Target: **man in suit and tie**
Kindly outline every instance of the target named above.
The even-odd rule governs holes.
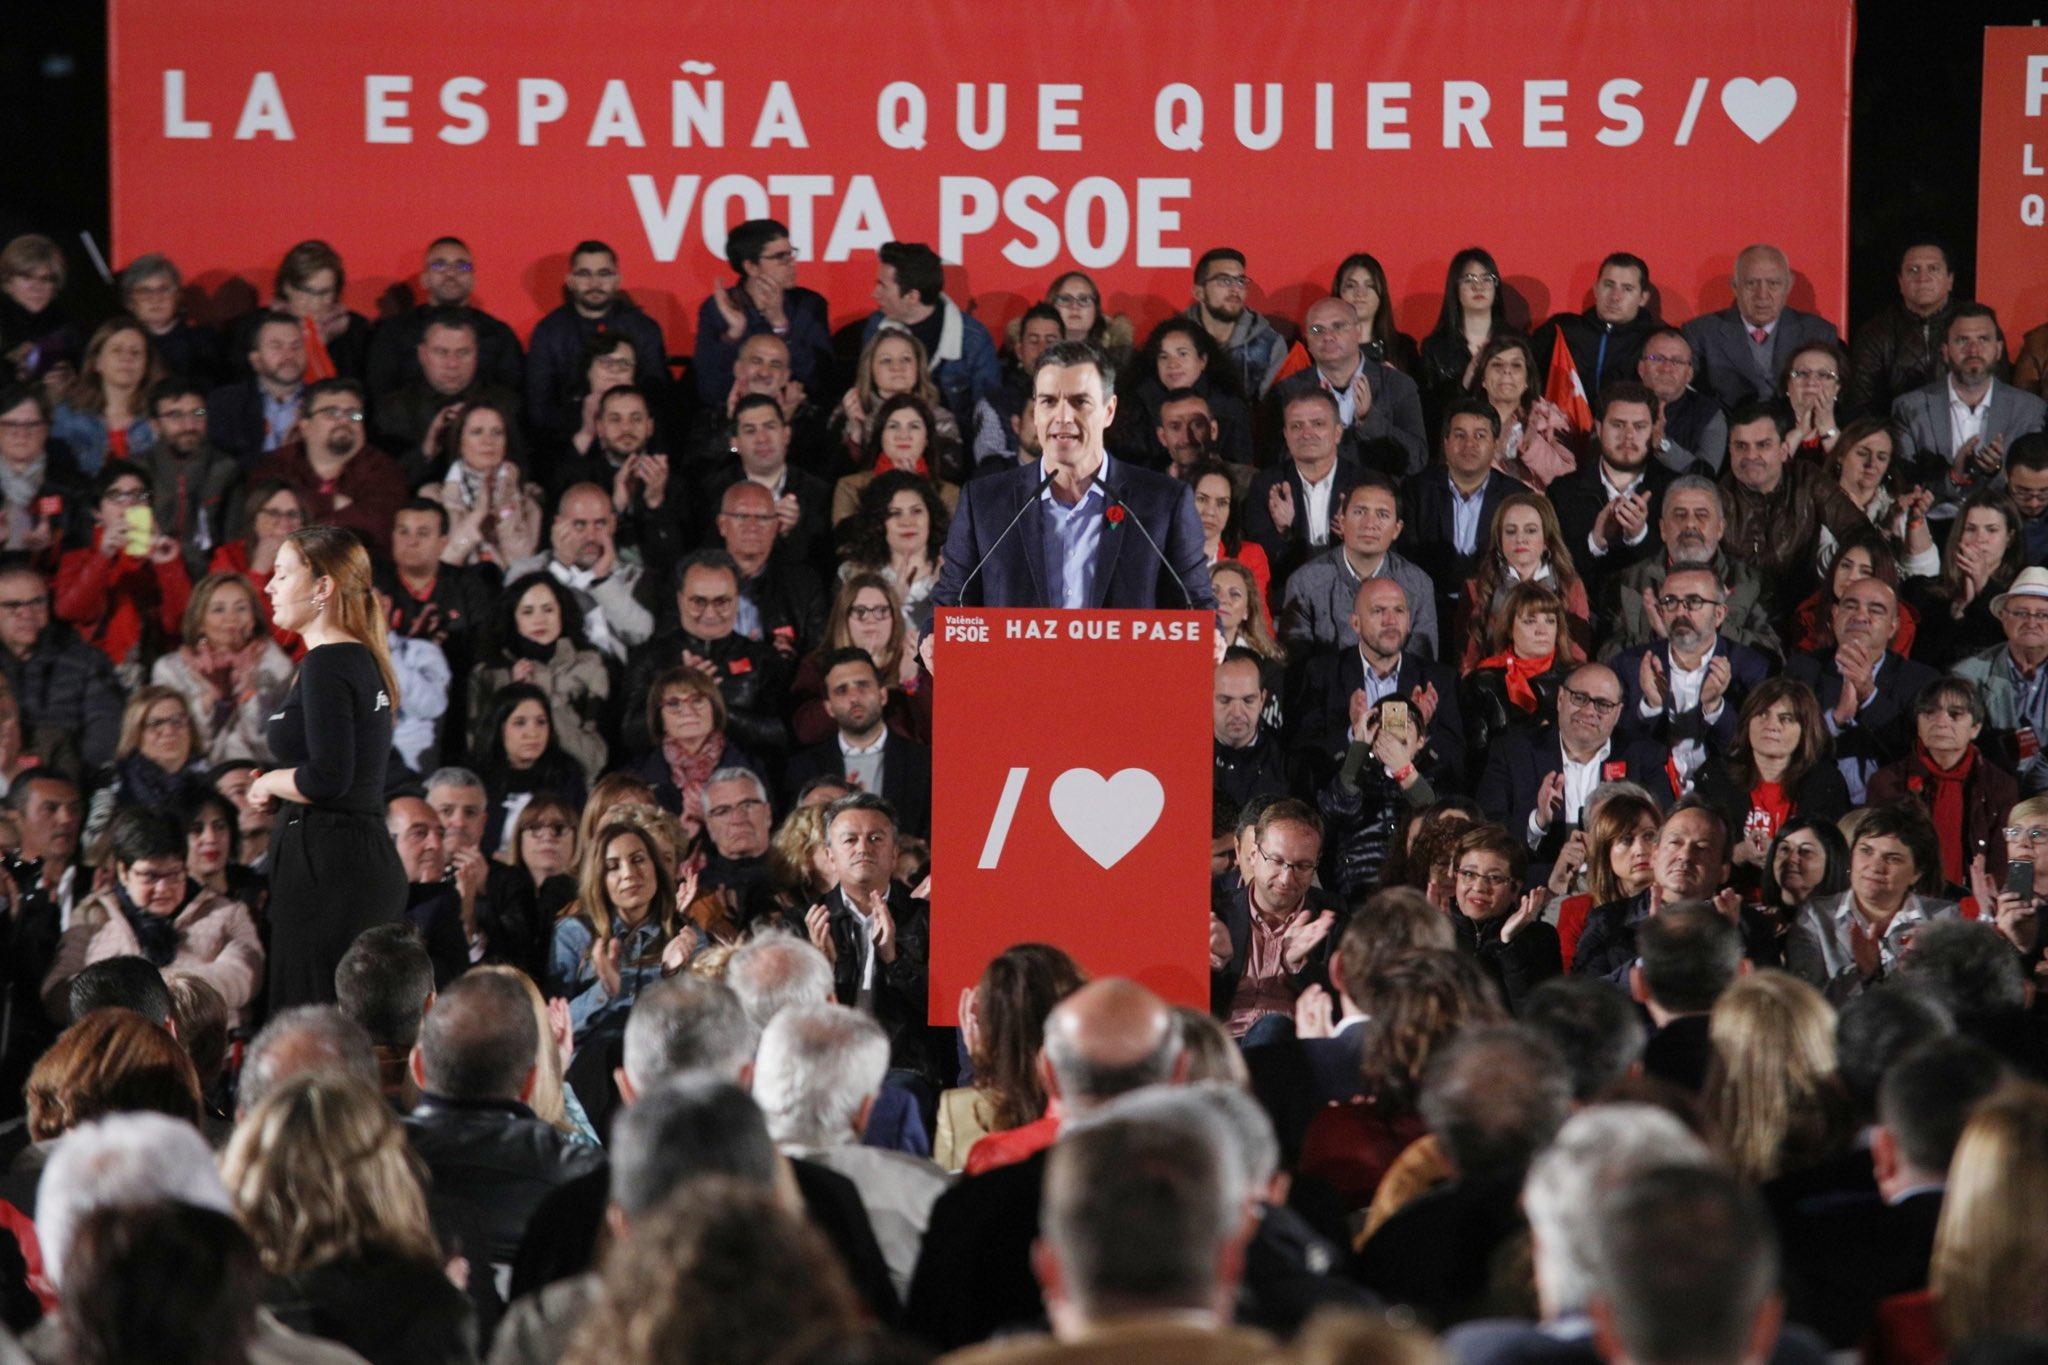
[[[1880,578],[1854,580],[1841,591],[1831,616],[1834,648],[1797,653],[1786,662],[1785,675],[1814,689],[1833,742],[1833,751],[1854,805],[1865,803],[1869,778],[1878,768],[1911,754],[1916,737],[1913,703],[1921,688],[1938,676],[1930,666],[1901,656],[1890,647],[1898,622],[1897,592]]]
[[[1410,647],[1412,619],[1405,591],[1394,578],[1377,577],[1364,580],[1356,590],[1350,624],[1359,641],[1354,649],[1313,655],[1301,669],[1295,699],[1286,709],[1294,719],[1297,748],[1307,753],[1313,779],[1319,787],[1334,773],[1346,754],[1353,725],[1353,699],[1363,696],[1367,708],[1390,696],[1407,699],[1419,709],[1428,740],[1415,762],[1440,793],[1462,789],[1465,766],[1462,717],[1457,697],[1457,676],[1448,666],[1423,659]]]
[[[1586,663],[1567,676],[1558,693],[1558,725],[1538,729],[1512,728],[1490,747],[1475,794],[1488,818],[1523,836],[1532,852],[1531,885],[1545,878],[1573,828],[1583,828],[1587,800],[1595,788],[1608,781],[1634,781],[1655,794],[1670,792],[1663,773],[1664,751],[1652,742],[1615,742],[1615,731],[1624,699],[1620,680],[1606,664]]]
[[[1917,469],[1938,503],[1951,509],[1979,485],[2001,487],[2004,480],[2004,458],[2014,439],[2043,429],[2048,406],[2040,397],[1996,380],[1995,370],[2005,361],[2004,339],[1995,312],[1983,303],[1962,303],[1953,308],[1942,351],[1946,375],[1898,397],[1891,409],[1892,424],[1904,434],[1899,460]]]
[[[1722,754],[1735,737],[1736,719],[1746,695],[1772,672],[1770,660],[1757,651],[1733,642],[1718,634],[1725,614],[1726,590],[1711,569],[1685,568],[1668,574],[1657,604],[1666,624],[1666,639],[1618,653],[1611,663],[1625,690],[1618,734],[1651,740],[1665,748],[1681,782],[1689,780],[1706,758],[1710,740]]]
[[[1468,396],[1449,405],[1443,417],[1442,464],[1411,476],[1403,486],[1401,552],[1421,568],[1437,585],[1439,622],[1453,621],[1465,586],[1487,548],[1486,539],[1500,502],[1512,493],[1529,491],[1526,486],[1494,467],[1493,461],[1500,434],[1498,413],[1484,397]]]
[[[1102,439],[1116,411],[1113,365],[1099,349],[1086,342],[1064,341],[1047,348],[1034,371],[1031,416],[1043,449],[1042,460],[968,483],[954,516],[932,600],[939,606],[991,606],[1215,609],[1216,603],[1192,489],[1164,474],[1109,460]]]
[[[896,811],[902,832],[921,837],[929,831],[931,767],[930,751],[922,744],[890,729],[883,715],[886,692],[879,670],[867,652],[855,645],[828,652],[821,661],[824,677],[824,707],[837,729],[835,737],[794,756],[787,769],[787,783],[790,790],[801,790],[811,779],[822,776],[843,777],[858,789],[882,795]]]
[[[1655,428],[1660,410],[1658,397],[1641,383],[1620,380],[1600,392],[1593,405],[1598,458],[1552,483],[1546,491],[1556,510],[1563,538],[1594,600],[1601,600],[1601,590],[1616,576],[1641,561],[1654,558],[1662,548],[1659,530],[1663,494],[1677,476],[1665,463],[1651,458]]]
[[[1776,246],[1761,244],[1747,246],[1737,257],[1732,283],[1735,301],[1730,307],[1692,319],[1683,329],[1694,350],[1699,381],[1728,409],[1747,399],[1772,397],[1777,393],[1779,369],[1797,352],[1808,345],[1841,344],[1836,328],[1824,318],[1787,306],[1794,277],[1786,255]]]
[[[1247,491],[1243,521],[1246,536],[1261,546],[1268,559],[1276,595],[1294,570],[1340,538],[1333,525],[1349,490],[1361,480],[1363,468],[1340,449],[1344,427],[1337,398],[1322,388],[1313,386],[1295,391],[1282,399],[1282,426],[1288,459],[1255,474]]]

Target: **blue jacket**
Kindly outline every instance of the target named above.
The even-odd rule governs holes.
[[[746,326],[739,341],[728,340],[725,320],[714,297],[708,295],[699,307],[693,354],[696,387],[702,401],[722,412],[732,385],[738,353],[747,338],[773,331],[770,322],[755,308],[743,289],[728,289],[745,316]],[[787,327],[782,335],[790,353],[791,374],[814,400],[824,398],[819,379],[831,369],[833,350],[827,303],[823,296],[808,289],[794,288],[785,292],[784,305]]]
[[[584,376],[576,369],[585,341],[600,334],[615,333],[629,342],[635,350],[635,382],[660,388],[668,381],[667,348],[659,323],[621,295],[605,318],[587,319],[566,302],[542,318],[529,337],[525,393],[530,434],[573,435],[580,423],[580,412],[570,400]]]
[[[944,318],[939,345],[929,358],[933,377],[962,434],[974,431],[974,413],[977,402],[996,396],[1001,386],[1001,368],[996,344],[985,325],[960,310],[949,297],[941,297],[941,309]],[[878,311],[868,318],[862,333],[863,345],[885,324],[885,316]]]
[[[1036,462],[966,484],[949,532],[932,601],[938,606],[1057,606],[1058,585],[1049,581],[1044,551],[1044,512],[1036,491],[1043,474]],[[1125,520],[1141,522],[1182,579],[1193,602],[1184,604],[1179,591],[1135,525],[1111,524],[1101,535],[1094,606],[1108,608],[1177,608],[1187,605],[1213,612],[1216,601],[1191,488],[1170,476],[1112,460],[1105,467],[1108,478],[1130,511]],[[964,580],[1000,538],[1002,543],[970,585]],[[1022,507],[1023,514],[1003,537]]]

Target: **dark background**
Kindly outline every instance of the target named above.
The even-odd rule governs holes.
[[[2037,22],[2044,0],[1858,0],[1852,107],[1850,215],[1850,291],[1852,328],[1895,297],[1896,258],[1906,243],[1930,238],[1948,243],[1960,272],[1959,294],[1973,287],[1983,27]],[[52,235],[74,259],[68,296],[86,317],[111,309],[113,300],[81,256],[77,233],[90,230],[104,251],[109,238],[105,10],[87,0],[25,0],[9,18],[9,38],[0,53],[0,241],[29,228]],[[1730,192],[1777,198],[1791,215],[1802,208],[1798,185],[1730,186]],[[2040,319],[2004,319],[2014,336]],[[1645,6],[1645,22],[1665,22],[1653,6]]]

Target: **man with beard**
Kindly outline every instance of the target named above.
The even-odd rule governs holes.
[[[777,550],[778,521],[773,497],[763,486],[744,480],[728,487],[722,495],[716,528],[724,547],[738,566],[741,574],[737,632],[770,645],[786,658],[806,657],[823,642],[828,605],[822,583],[810,567]]]
[[[1615,740],[1624,694],[1620,679],[1606,665],[1588,662],[1569,674],[1560,688],[1556,726],[1510,729],[1490,748],[1475,793],[1486,816],[1524,838],[1533,852],[1529,883],[1543,882],[1573,833],[1584,829],[1587,800],[1595,788],[1609,781],[1638,782],[1655,797],[1669,795],[1662,749],[1650,742]]]
[[[1386,577],[1399,583],[1407,596],[1417,654],[1434,659],[1440,654],[1436,593],[1429,575],[1393,549],[1403,529],[1397,493],[1391,481],[1376,471],[1366,470],[1358,483],[1337,499],[1333,510],[1337,543],[1301,567],[1287,581],[1279,631],[1290,650],[1348,649],[1358,642],[1350,623],[1359,586],[1369,578]]]
[[[1598,394],[1609,382],[1638,376],[1637,361],[1649,336],[1659,329],[1649,268],[1643,258],[1627,252],[1614,252],[1604,259],[1596,275],[1593,306],[1580,313],[1560,313],[1535,331],[1533,338],[1538,374],[1548,375],[1556,344],[1564,344],[1587,394]]]
[[[1817,550],[1824,525],[1840,544],[1867,519],[1817,463],[1792,460],[1793,418],[1787,406],[1775,400],[1747,400],[1729,414],[1729,461],[1721,480],[1727,500],[1726,553],[1753,568],[1769,589],[1766,603],[1774,616],[1785,617],[1817,586]]]
[[[524,435],[512,415],[519,411],[516,391],[483,373],[477,316],[466,309],[435,309],[424,320],[413,363],[416,374],[401,387],[376,395],[376,436],[399,459],[410,484],[421,483],[450,452],[449,426],[470,402],[486,402],[507,415],[506,451],[523,468],[527,463]]]
[[[515,392],[521,384],[522,356],[518,337],[510,326],[470,303],[476,286],[474,256],[462,239],[445,235],[428,245],[419,279],[426,298],[418,306],[378,324],[370,343],[366,371],[369,389],[380,399],[421,378],[423,361],[418,351],[429,324],[436,319],[460,318],[469,324],[476,342],[478,372],[488,384]]]
[[[1657,528],[1664,554],[1638,563],[1617,577],[1611,609],[1616,625],[1600,652],[1605,659],[1629,647],[1646,644],[1664,634],[1663,622],[1654,605],[1669,572],[1682,567],[1705,567],[1713,571],[1727,590],[1726,616],[1720,632],[1724,637],[1778,658],[1784,652],[1764,599],[1762,580],[1753,567],[1729,559],[1720,548],[1726,527],[1721,490],[1707,478],[1688,475],[1676,479],[1666,488]]]
[[[1173,477],[1185,479],[1189,470],[1206,461],[1218,458],[1215,451],[1216,433],[1215,419],[1206,398],[1193,388],[1169,390],[1161,401],[1155,434],[1167,453],[1169,461],[1168,471]]]
[[[544,571],[576,595],[591,645],[613,660],[624,662],[628,649],[650,639],[655,628],[652,613],[639,597],[646,570],[619,560],[616,538],[617,519],[611,501],[599,486],[585,482],[563,492],[550,528],[550,550],[515,563],[508,569],[508,580],[516,580],[529,572]]]
[[[1667,574],[1656,604],[1667,629],[1663,639],[1623,651],[1611,661],[1624,686],[1624,702],[1618,733],[1629,739],[1649,739],[1670,750],[1671,791],[1681,791],[1707,757],[1709,740],[1721,754],[1735,738],[1737,715],[1748,692],[1771,674],[1771,661],[1757,651],[1718,634],[1725,615],[1725,592],[1714,572],[1703,567],[1676,569]]]
[[[250,474],[251,485],[276,477],[292,484],[306,504],[308,523],[329,523],[355,532],[378,558],[388,557],[395,513],[408,496],[404,475],[389,455],[366,444],[364,389],[353,379],[329,379],[307,387],[297,438],[262,460]]]
[[[150,388],[147,408],[158,439],[129,458],[146,476],[153,491],[153,510],[157,529],[182,544],[188,570],[196,577],[204,573],[214,545],[225,537],[226,497],[240,474],[235,458],[211,445],[207,431],[207,412],[203,390],[190,380],[169,379]]]
[[[634,352],[635,382],[659,392],[665,385],[668,350],[659,324],[623,293],[617,254],[607,243],[589,239],[577,244],[571,253],[563,289],[564,302],[538,322],[531,335],[525,387],[527,420],[536,438],[544,433],[566,443],[581,426],[578,359],[593,338],[616,335],[631,344]]]
[[[1356,589],[1350,621],[1357,648],[1313,655],[1302,670],[1297,702],[1293,706],[1296,749],[1306,752],[1316,784],[1326,782],[1346,756],[1358,708],[1369,709],[1388,697],[1406,698],[1417,710],[1428,740],[1415,762],[1441,794],[1464,789],[1465,758],[1456,674],[1447,666],[1426,660],[1411,649],[1411,615],[1407,594],[1397,579],[1385,576],[1366,578]]]
[[[1263,316],[1245,306],[1250,281],[1244,255],[1234,248],[1221,247],[1208,250],[1195,262],[1193,299],[1185,315],[1199,322],[1238,367],[1239,388],[1249,401],[1256,402],[1273,386],[1287,353],[1287,342]]]
[[[1297,393],[1319,389],[1336,399],[1343,436],[1341,451],[1357,459],[1371,442],[1391,440],[1407,455],[1405,466],[1382,471],[1397,479],[1422,471],[1428,456],[1419,391],[1410,377],[1365,353],[1355,308],[1340,298],[1328,297],[1311,304],[1304,319],[1305,342],[1314,364],[1276,385],[1276,401],[1284,406]]]
[[[298,320],[287,314],[276,312],[265,314],[255,327],[247,360],[252,377],[214,389],[206,398],[208,432],[213,445],[231,454],[244,469],[289,441],[298,426],[304,395],[303,383],[307,362],[304,339]]]
[[[1664,463],[1650,460],[1651,444],[1660,410],[1658,398],[1649,388],[1632,381],[1617,381],[1601,392],[1593,406],[1598,458],[1551,484],[1547,491],[1555,507],[1565,543],[1596,601],[1607,582],[1641,561],[1655,558],[1661,547],[1657,533],[1664,491],[1676,476]]]
[[[824,682],[824,707],[838,730],[835,738],[794,755],[787,770],[787,786],[798,790],[816,776],[841,776],[859,790],[882,795],[896,811],[899,832],[920,837],[928,833],[931,799],[931,752],[913,739],[891,731],[884,718],[886,687],[873,660],[859,647],[849,646],[826,653],[820,661]]]
[[[1978,486],[2002,487],[2005,455],[2014,439],[2043,428],[2048,406],[2037,396],[1996,380],[1995,371],[2005,360],[2004,338],[1994,310],[1984,304],[1966,303],[1953,309],[1941,355],[1948,374],[1899,397],[1891,407],[1892,424],[1905,434],[1897,458],[1933,491],[1937,505],[1932,517],[1954,516],[1953,507]]]
[[[1916,739],[1913,703],[1922,687],[1936,678],[1935,670],[1890,649],[1899,614],[1896,591],[1881,579],[1869,576],[1843,587],[1830,617],[1834,648],[1796,654],[1787,661],[1785,675],[1810,687],[1817,697],[1833,742],[1833,752],[1854,804],[1866,802],[1868,780],[1876,769],[1908,755]]]
[[[1666,326],[1649,333],[1636,364],[1636,377],[1655,394],[1661,405],[1651,447],[1660,461],[1678,473],[1688,472],[1698,463],[1717,473],[1725,462],[1727,433],[1724,410],[1713,396],[1695,385],[1696,368],[1692,346],[1679,328]]]
[[[600,397],[595,417],[597,439],[588,453],[557,459],[551,472],[556,495],[581,482],[610,490],[620,548],[636,552],[647,573],[664,577],[684,551],[680,513],[685,498],[683,474],[666,452],[654,449],[658,430],[654,415],[654,395],[636,384],[609,387]]]

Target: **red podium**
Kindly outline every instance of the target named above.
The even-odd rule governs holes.
[[[988,961],[1018,942],[1045,942],[1066,950],[1090,976],[1121,975],[1140,981],[1173,1002],[1208,1007],[1208,848],[1211,837],[1213,616],[1199,611],[955,608],[936,613],[933,808],[934,881],[929,1008],[933,1024],[956,1024],[960,991],[976,982]]]

